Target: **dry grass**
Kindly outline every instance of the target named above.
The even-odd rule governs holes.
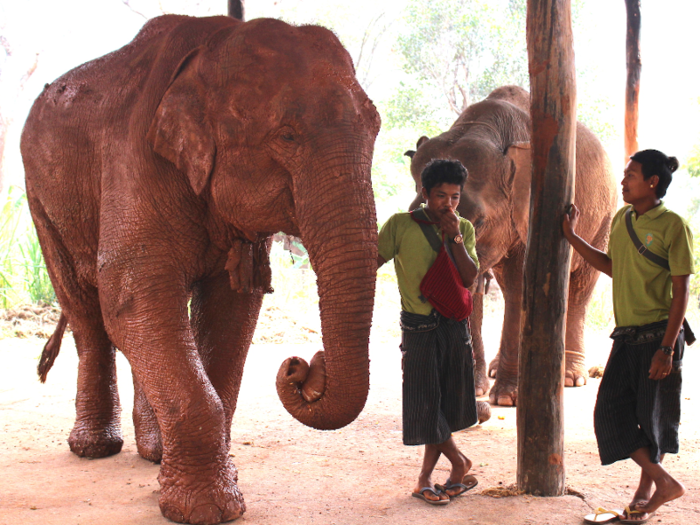
[[[60,308],[54,305],[38,304],[36,305],[23,305],[9,309],[0,309],[0,339],[11,337],[23,338],[32,337],[37,337],[47,339],[51,336],[54,330],[60,316]]]

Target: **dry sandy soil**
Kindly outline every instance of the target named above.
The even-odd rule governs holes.
[[[277,398],[273,382],[280,362],[294,354],[309,359],[321,345],[317,341],[301,344],[279,344],[260,342],[277,339],[259,333],[250,351],[233,426],[231,455],[239,470],[239,481],[248,509],[238,523],[261,524],[403,524],[407,523],[542,524],[576,524],[595,507],[620,508],[630,500],[639,472],[629,460],[609,467],[600,467],[592,427],[592,411],[599,380],[591,379],[586,387],[565,389],[567,495],[551,499],[522,495],[503,497],[516,478],[516,409],[494,407],[491,421],[455,435],[459,445],[474,462],[473,473],[479,478],[479,487],[445,507],[432,507],[410,496],[421,460],[422,447],[404,447],[401,441],[401,390],[400,359],[396,332],[380,332],[376,318],[371,343],[371,388],[366,408],[354,423],[338,431],[322,432],[301,426],[286,413]],[[67,333],[61,353],[44,386],[39,383],[34,370],[44,341],[36,336],[0,340],[0,524],[46,525],[87,524],[166,524],[158,509],[158,467],[138,457],[131,422],[132,390],[129,365],[120,353],[118,367],[125,445],[120,455],[96,460],[78,458],[69,451],[66,440],[73,423],[77,359],[71,336]],[[686,496],[661,509],[650,523],[677,524],[700,524],[700,423],[696,418],[700,387],[693,377],[700,364],[700,348],[687,350],[680,455],[668,457],[666,465],[688,487]],[[610,346],[605,333],[588,334],[589,366],[604,364]],[[488,347],[494,348],[498,339],[498,319],[486,331]],[[262,319],[260,331],[280,330],[279,321]],[[441,459],[435,481],[447,479],[448,463]],[[304,329],[287,320],[290,328]],[[313,327],[307,333],[318,335]]]

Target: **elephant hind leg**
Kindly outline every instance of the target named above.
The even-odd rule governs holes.
[[[46,214],[42,205],[35,199],[30,199],[32,214],[49,275],[64,315],[71,328],[79,358],[78,381],[76,399],[76,420],[68,440],[71,450],[79,456],[95,458],[109,456],[120,452],[123,444],[120,419],[121,410],[117,387],[115,355],[115,348],[105,330],[97,288],[85,281],[76,269],[73,256]]]
[[[584,339],[586,313],[600,273],[587,264],[582,264],[570,277],[565,346],[566,350],[565,387],[582,386],[587,383],[588,373],[586,369]]]
[[[123,444],[120,418],[121,410],[117,387],[115,354],[116,350],[105,332],[101,317],[95,316],[90,318],[80,317],[68,314],[68,318],[72,328],[79,357],[78,384],[76,399],[76,420],[68,440],[70,448],[77,456],[95,458],[110,456],[120,452]]]

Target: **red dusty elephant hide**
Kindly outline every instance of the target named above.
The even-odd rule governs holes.
[[[44,351],[43,374],[48,371],[67,320],[73,331],[79,356],[76,421],[69,438],[70,447],[79,456],[102,457],[121,450],[120,407],[115,375],[115,348],[123,352],[132,367],[135,390],[134,423],[139,454],[160,463],[160,507],[166,517],[182,523],[216,523],[240,517],[246,507],[237,486],[237,472],[228,455],[231,425],[244,365],[264,293],[270,291],[269,244],[271,235],[280,231],[302,238],[317,275],[325,350],[308,365],[297,357],[286,361],[278,373],[278,391],[285,406],[301,422],[320,429],[334,429],[350,423],[364,407],[369,385],[368,342],[375,288],[377,228],[370,173],[374,142],[380,126],[379,114],[357,82],[350,56],[331,32],[316,26],[294,27],[279,21],[262,19],[244,23],[228,17],[196,18],[168,15],[149,21],[131,43],[112,53],[74,69],[47,86],[34,104],[25,126],[21,144],[29,205],[64,318]]]

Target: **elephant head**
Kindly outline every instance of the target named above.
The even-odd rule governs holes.
[[[178,166],[188,177],[191,190],[204,200],[213,217],[211,229],[227,232],[217,237],[223,246],[232,237],[258,240],[280,231],[302,238],[316,273],[325,352],[308,365],[296,357],[283,363],[278,378],[278,392],[286,409],[302,423],[320,429],[335,429],[352,422],[365,405],[369,383],[368,343],[374,298],[377,249],[377,223],[370,174],[374,142],[381,123],[377,111],[356,80],[350,56],[330,31],[312,26],[293,27],[277,20],[260,19],[243,24],[232,20],[212,37],[207,45],[195,49],[181,62],[158,106],[148,136],[156,152]]]
[[[461,215],[471,221],[475,228],[480,269],[486,271],[503,258],[514,243],[518,241],[526,242],[529,216],[530,170],[529,128],[530,120],[528,112],[529,96],[526,91],[515,86],[506,86],[493,91],[488,98],[467,108],[448,131],[434,138],[421,137],[418,141],[416,150],[405,153],[412,157],[411,172],[417,187],[417,196],[411,205],[411,210],[422,201],[420,175],[426,164],[432,159],[445,158],[461,160],[469,173],[458,208]]]

